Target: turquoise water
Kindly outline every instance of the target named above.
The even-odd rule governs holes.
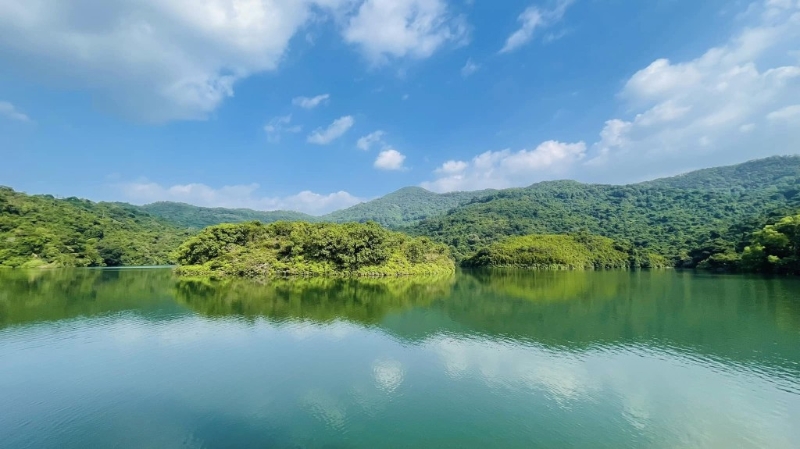
[[[295,281],[264,286],[242,283],[223,285],[177,282],[168,269],[142,270],[0,271],[0,446],[4,448],[175,448],[261,447],[266,448],[520,448],[543,447],[600,448],[800,448],[800,281],[731,276],[722,277],[676,272],[469,272],[442,279],[376,281]]]

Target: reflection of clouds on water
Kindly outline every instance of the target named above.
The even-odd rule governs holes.
[[[378,388],[388,393],[393,393],[402,384],[404,376],[404,370],[403,366],[399,361],[393,360],[377,360],[372,364],[373,376]]]
[[[346,423],[347,413],[344,405],[329,393],[321,390],[311,390],[305,394],[301,401],[304,406],[311,411],[312,415],[318,418],[331,428],[340,429],[344,427]]]
[[[329,323],[323,325],[312,321],[297,321],[280,327],[282,331],[298,340],[303,340],[322,337],[334,341],[339,341],[351,336],[355,331],[362,330],[351,323],[340,321]]]
[[[555,399],[562,402],[577,399],[590,393],[594,387],[585,368],[576,357],[556,357],[552,354],[542,351],[533,351],[529,348],[503,344],[498,342],[487,342],[481,343],[445,338],[430,343],[434,352],[438,353],[449,376],[456,379],[466,377],[476,373],[491,386],[512,388],[523,387],[530,389],[543,390]]]
[[[800,437],[800,428],[794,421],[800,413],[800,399],[766,378],[739,366],[726,366],[672,352],[646,350],[636,347],[594,350],[577,353],[567,353],[536,346],[522,346],[506,342],[443,338],[431,339],[425,347],[438,356],[443,366],[443,372],[455,382],[477,377],[494,389],[507,389],[506,397],[516,400],[527,397],[535,401],[538,392],[567,410],[577,410],[595,407],[609,419],[619,416],[630,425],[630,430],[654,442],[653,447],[679,447],[796,448]]]

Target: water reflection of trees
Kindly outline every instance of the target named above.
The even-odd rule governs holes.
[[[674,349],[742,361],[768,359],[781,366],[795,366],[800,335],[800,281],[793,279],[773,279],[737,276],[706,276],[669,271],[637,272],[537,272],[514,270],[466,272],[455,277],[364,280],[329,279],[289,280],[263,285],[244,282],[208,283],[175,280],[169,270],[55,270],[51,271],[0,271],[0,327],[132,311],[148,319],[167,319],[190,310],[208,317],[266,318],[273,320],[309,320],[325,323],[338,320],[376,326],[407,342],[421,342],[444,332],[456,338],[475,337],[577,350],[600,346],[633,345]]]
[[[800,284],[797,280],[734,276],[727,277],[705,276],[670,271],[632,272],[539,272],[508,271],[470,273],[459,279],[450,298],[434,305],[463,331],[552,346],[579,349],[598,346],[629,345],[668,347],[743,361],[771,357],[775,363],[787,366],[796,365],[797,346],[800,341]]]
[[[203,315],[214,317],[236,316],[250,318],[262,317],[279,320],[296,319],[326,322],[337,320],[345,320],[363,324],[377,324],[389,313],[395,313],[415,307],[427,307],[435,300],[448,297],[454,281],[452,276],[432,278],[346,279],[326,279],[322,278],[279,280],[265,285],[243,281],[234,281],[222,283],[191,281],[180,281],[175,288],[175,295],[180,303]]]
[[[123,270],[64,269],[60,270],[0,270],[0,328],[12,325],[104,315],[127,310],[144,310],[155,307],[170,306],[171,271],[162,269]]]

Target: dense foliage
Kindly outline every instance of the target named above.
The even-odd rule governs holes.
[[[439,216],[451,209],[475,199],[489,194],[494,191],[457,192],[442,194],[434,193],[418,187],[407,187],[372,201],[364,203],[321,217],[322,220],[342,223],[347,222],[362,222],[373,221],[388,227],[393,228],[415,224],[424,219]]]
[[[632,249],[618,244],[609,238],[581,234],[577,235],[532,235],[505,239],[479,251],[473,256],[463,261],[463,265],[471,267],[512,267],[542,269],[602,269],[625,268],[654,268],[670,266],[666,259],[657,255],[641,255]]]
[[[0,187],[0,267],[77,267],[143,265],[161,265],[170,263],[169,254],[188,234],[130,205],[102,203],[95,203],[77,198],[57,199],[49,195],[31,196],[16,192],[9,188]]]
[[[434,243],[425,238],[413,238],[403,234],[389,231],[374,223],[331,224],[327,223],[281,222],[265,225],[258,222],[240,224],[227,224],[208,228],[186,242],[177,250],[178,270],[179,275],[222,278],[235,277],[266,279],[287,276],[351,276],[355,277],[376,276],[429,275],[452,273],[455,267],[446,246]]]
[[[201,229],[206,227],[224,223],[237,223],[251,221],[260,221],[264,223],[270,223],[280,221],[313,221],[317,218],[299,212],[287,211],[258,211],[247,209],[205,208],[182,203],[168,202],[159,202],[150,204],[141,207],[145,212],[168,221],[174,225],[186,228]]]
[[[800,275],[800,215],[795,215],[782,218],[775,223],[767,226],[751,235],[747,240],[747,244],[740,253],[735,248],[742,245],[732,245],[722,239],[717,239],[692,252],[705,257],[696,265],[700,268],[724,272],[739,271],[776,274],[789,274]]]
[[[677,264],[689,258],[689,251],[719,237],[732,241],[726,234],[743,231],[742,224],[765,216],[777,210],[800,208],[800,157],[779,157],[743,164],[737,167],[705,170],[703,175],[714,180],[709,182],[714,188],[703,188],[704,182],[693,174],[672,179],[627,186],[588,185],[570,181],[543,182],[526,188],[499,191],[458,207],[441,217],[430,219],[408,229],[413,235],[425,235],[451,246],[457,259],[463,259],[494,242],[509,236],[544,234],[590,233],[629,243],[645,252],[666,255]],[[746,181],[725,178],[732,173],[747,173]]]

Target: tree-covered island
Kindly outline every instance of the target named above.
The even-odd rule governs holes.
[[[298,276],[303,277],[373,277],[452,274],[455,270],[455,264],[446,245],[433,242],[426,238],[417,238],[388,230],[375,223],[350,223],[346,224],[291,222],[278,222],[267,225],[255,221],[239,224],[227,224],[209,227],[180,246],[175,257],[178,262],[177,274],[184,277],[230,278],[235,277],[262,280],[273,278]]]

